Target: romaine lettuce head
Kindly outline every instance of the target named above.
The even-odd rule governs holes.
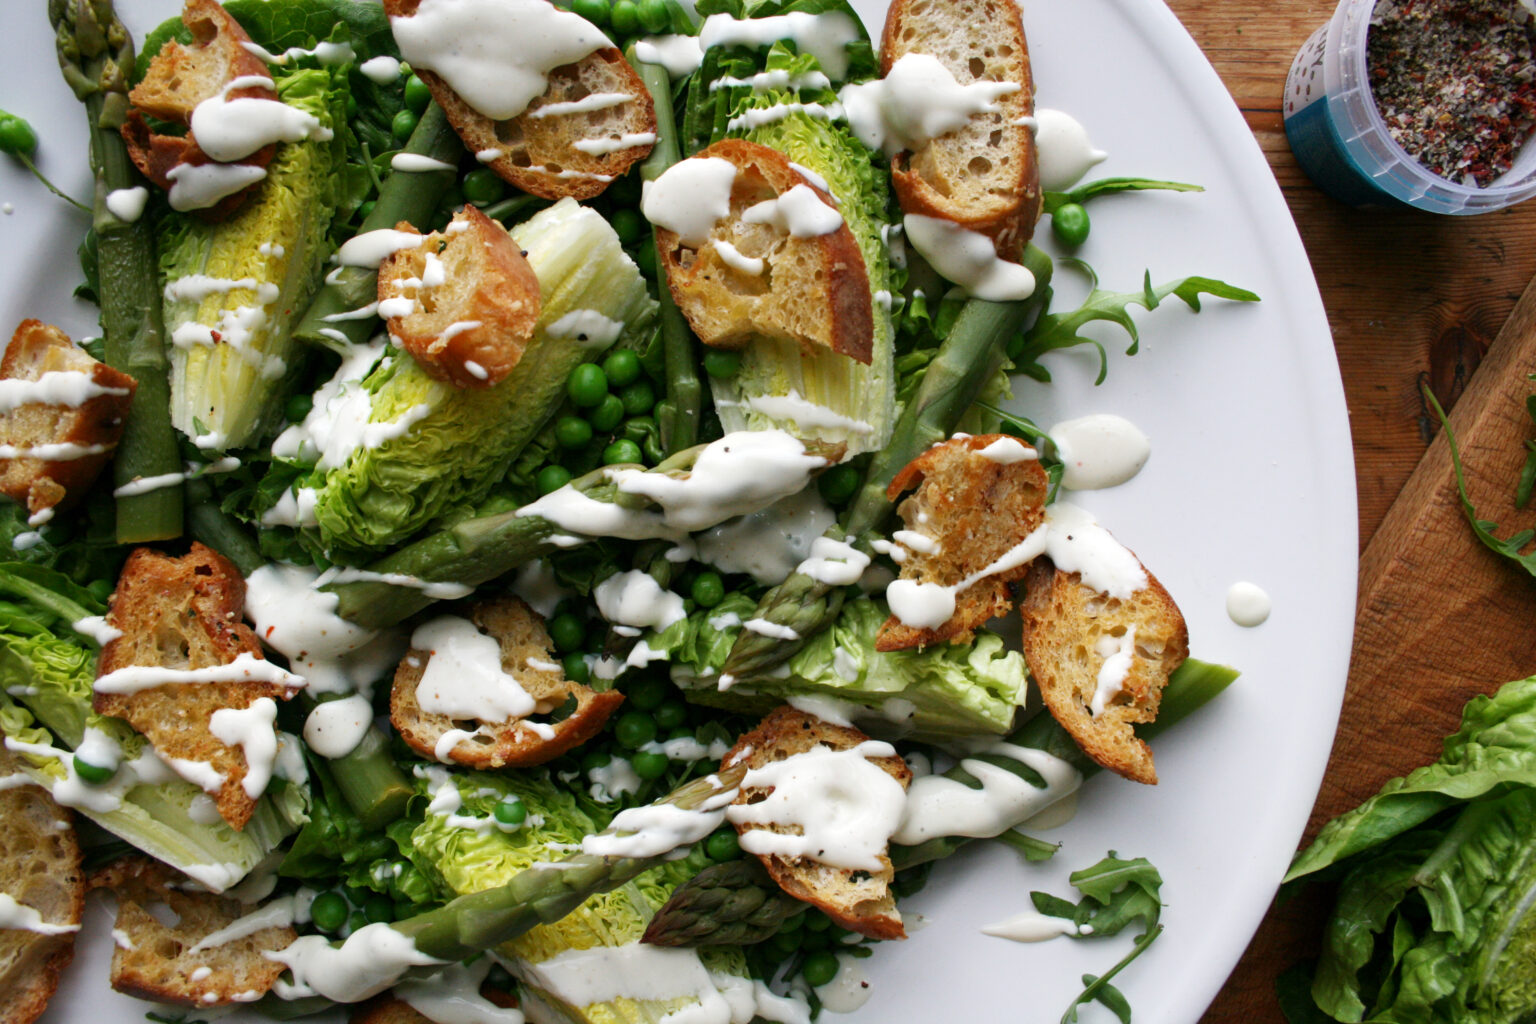
[[[95,645],[70,627],[73,622],[103,613],[105,609],[93,596],[58,573],[29,564],[0,564],[0,674],[0,689],[23,703],[39,720],[73,747],[79,744],[90,719],[97,657]]]
[[[165,287],[164,320],[171,347],[171,410],[174,426],[213,449],[250,445],[281,418],[284,381],[295,379],[303,353],[291,332],[320,281],[332,219],[340,200],[347,145],[345,72],[305,68],[276,74],[276,98],[315,117],[332,135],[328,141],[302,141],[280,145],[254,195],[230,219],[211,225],[188,215],[167,216],[160,236],[160,265]]]
[[[644,330],[655,310],[640,272],[603,216],[566,198],[511,231],[540,282],[542,305],[539,323],[520,361],[509,375],[493,388],[461,390],[428,377],[413,360],[399,353],[381,363],[363,382],[372,399],[368,423],[397,425],[400,432],[376,445],[356,448],[343,464],[327,472],[314,510],[322,543],[329,551],[363,553],[401,541],[454,506],[481,501],[519,453],[560,406],[568,373],[624,337]]]

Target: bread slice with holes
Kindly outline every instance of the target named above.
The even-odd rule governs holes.
[[[1157,780],[1151,748],[1134,734],[1133,727],[1156,719],[1161,694],[1172,673],[1189,656],[1188,630],[1180,610],[1162,584],[1148,571],[1145,586],[1125,600],[1099,591],[1084,583],[1080,573],[1063,572],[1042,556],[1029,570],[1021,609],[1024,655],[1048,710],[1095,762],[1131,780],[1154,785]]]
[[[820,908],[840,926],[876,939],[905,938],[903,922],[890,887],[895,872],[887,855],[881,854],[882,869],[874,872],[852,871],[801,857],[793,859],[778,855],[758,856],[776,883],[790,896]],[[836,725],[787,705],[770,713],[755,729],[743,734],[722,762],[722,768],[744,762],[752,770],[823,746],[835,751],[852,749],[870,738],[856,728]],[[913,776],[900,756],[869,758],[906,789]],[[773,790],[743,786],[734,804],[756,803]],[[738,835],[763,826],[755,824],[736,824]],[[775,832],[794,831],[795,825],[774,825]]]
[[[1018,263],[1040,215],[1042,201],[1034,136],[1027,120],[1034,112],[1034,89],[1020,6],[1013,0],[895,0],[889,8],[881,42],[882,75],[906,54],[928,54],[939,60],[962,86],[982,80],[1016,84],[1019,89],[996,99],[995,110],[974,114],[965,126],[892,158],[892,183],[903,213],[941,218],[991,238],[999,258]]]
[[[1049,480],[1030,446],[1006,434],[956,437],[925,450],[894,477],[886,492],[891,499],[916,488],[897,508],[910,536],[896,535],[893,556],[900,559],[900,579],[953,588],[974,579],[956,593],[952,617],[937,626],[907,624],[894,614],[879,628],[876,650],[891,651],[945,642],[969,642],[976,628],[1012,609],[1009,583],[1025,575],[1027,562],[987,571],[1043,524]]]
[[[235,566],[214,550],[194,541],[188,554],[177,558],[149,548],[134,549],[123,566],[105,621],[122,634],[101,649],[97,678],[131,666],[172,670],[201,670],[232,663],[241,655],[264,658],[256,635],[242,621],[246,584]],[[168,682],[130,693],[95,693],[93,709],[125,720],[147,738],[161,757],[200,763],[220,777],[216,788],[208,787],[222,818],[238,831],[248,822],[257,801],[243,787],[248,768],[243,748],[225,744],[212,732],[211,719],[221,709],[246,709],[262,698],[288,700],[295,691],[275,682],[253,677],[235,682]]]
[[[490,388],[505,378],[520,360],[534,332],[541,310],[540,284],[521,249],[502,226],[468,204],[456,213],[447,230],[424,236],[420,247],[396,251],[381,263],[376,291],[383,311],[391,312],[385,303],[402,301],[412,306],[407,314],[387,316],[388,329],[428,375],[461,388]],[[396,230],[411,231],[411,225],[401,221]],[[440,272],[442,283],[429,283]]]
[[[113,937],[117,939],[108,976],[113,989],[138,998],[183,1006],[207,1008],[255,1001],[268,992],[286,967],[263,956],[264,951],[284,949],[298,937],[293,928],[281,925],[262,928],[250,934],[199,950],[200,942],[232,924],[256,908],[211,893],[188,890],[181,875],[163,864],[135,856],[114,862],[92,877],[92,887],[110,889],[119,901]]]
[[[642,80],[616,47],[607,46],[549,72],[547,88],[520,115],[500,121],[480,113],[454,91],[441,76],[425,68],[416,69],[468,149],[509,183],[533,195],[554,200],[567,196],[580,200],[594,198],[649,153],[655,140],[656,120],[653,102]],[[421,0],[384,0],[385,11],[393,18],[413,15]]]
[[[82,497],[109,461],[120,440],[137,385],[132,377],[92,358],[58,328],[31,318],[20,323],[0,362],[0,381],[34,382],[51,373],[84,375],[74,379],[92,393],[77,405],[64,402],[29,402],[0,410],[0,445],[14,457],[0,458],[0,492],[26,507],[30,515],[67,507]],[[65,458],[36,458],[21,453],[39,448],[48,455],[50,446],[65,446],[52,450]]]
[[[467,616],[480,632],[496,639],[500,649],[500,670],[513,677],[535,702],[534,718],[497,722],[455,720],[446,715],[423,710],[417,693],[432,652],[413,648],[405,655],[396,671],[391,695],[390,720],[403,739],[422,756],[484,770],[541,765],[593,737],[625,698],[618,691],[599,692],[565,677],[542,618],[520,599],[508,596],[471,605]],[[471,726],[472,734],[453,743],[449,732]],[[562,716],[556,721],[543,720],[553,712]]]
[[[873,347],[873,303],[865,262],[846,221],[829,233],[798,238],[772,223],[746,221],[742,214],[758,204],[775,200],[796,188],[804,188],[830,209],[837,208],[829,195],[798,172],[784,154],[761,144],[729,138],[705,148],[693,159],[723,159],[737,168],[730,194],[729,214],[715,223],[706,245],[686,246],[676,232],[657,224],[654,234],[673,298],[702,342],[715,347],[741,348],[760,336],[791,340],[807,350],[820,345],[868,365]]]
[[[44,924],[79,927],[83,911],[85,883],[81,867],[81,853],[70,812],[58,806],[44,788],[29,784],[0,790],[0,891],[21,905],[37,911]],[[42,1014],[58,985],[60,974],[73,958],[75,933],[49,935],[18,928],[0,928],[0,1021],[4,1024],[29,1024]],[[0,745],[0,781],[19,774],[23,768],[17,757]]]

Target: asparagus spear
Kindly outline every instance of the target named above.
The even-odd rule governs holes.
[[[93,227],[97,237],[101,317],[107,363],[133,377],[138,385],[114,460],[114,480],[120,486],[139,478],[170,475],[181,470],[179,451],[170,418],[168,372],[153,232],[147,219],[125,222],[107,210],[106,199],[112,191],[146,185],[131,162],[119,131],[129,109],[128,76],[134,64],[134,44],[110,0],[49,0],[48,14],[56,33],[57,56],[66,82],[85,106],[90,129],[89,150],[94,176]],[[181,487],[173,484],[116,500],[116,540],[128,544],[175,538],[183,532]]]
[[[726,872],[711,867],[678,887],[653,919],[642,941],[657,945],[680,946],[747,944],[762,941],[774,934],[784,919],[801,909],[804,905],[782,891],[769,877],[743,869]],[[1174,672],[1163,692],[1158,719],[1137,729],[1141,739],[1149,739],[1181,721],[1223,691],[1238,675],[1231,668],[1188,659]],[[1006,739],[1007,744],[1044,751],[1072,765],[1086,779],[1101,770],[1049,714],[1037,714]],[[978,837],[944,835],[915,846],[892,846],[890,856],[897,871],[947,857]],[[999,751],[979,754],[978,758],[1021,777],[1038,787],[1043,783],[1031,768]],[[976,789],[981,783],[959,764],[945,772],[944,776]],[[998,838],[1006,840],[1022,822],[1013,822]],[[719,866],[725,868],[745,863],[758,864],[753,857]]]
[[[985,385],[1006,361],[1006,344],[1022,330],[1047,296],[1053,267],[1050,256],[1031,244],[1024,252],[1023,263],[1035,276],[1037,284],[1031,299],[1000,304],[977,299],[968,301],[927,369],[915,395],[902,411],[889,442],[870,462],[863,485],[845,513],[835,540],[848,539],[861,549],[894,507],[885,490],[898,471],[929,446],[948,437]],[[786,661],[838,615],[845,595],[842,588],[798,571],[763,595],[754,617],[794,631],[791,635],[770,631],[741,631],[721,672],[738,680],[761,676]]]
[[[341,351],[366,341],[377,329],[373,317],[347,316],[376,301],[377,268],[338,267],[328,275],[295,330],[295,336],[307,343]],[[401,220],[420,227],[427,224],[457,174],[452,168],[422,172],[393,172],[383,181],[373,209],[359,227],[359,233],[394,228]],[[463,154],[463,146],[441,108],[434,101],[426,108],[402,151],[455,165]]]

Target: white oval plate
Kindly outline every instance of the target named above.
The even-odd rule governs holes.
[[[1043,834],[1064,846],[1047,866],[1027,866],[1011,851],[979,844],[943,864],[908,908],[912,938],[878,948],[867,964],[874,995],[849,1022],[1056,1021],[1079,989],[1079,975],[1103,972],[1129,948],[1132,938],[1023,945],[981,935],[980,927],[1028,908],[1032,888],[1074,896],[1064,877],[1113,851],[1150,858],[1164,876],[1166,933],[1117,980],[1141,1024],[1189,1024],[1199,1017],[1245,948],[1297,843],[1329,753],[1347,668],[1354,610],[1357,522],[1349,427],[1329,329],[1302,245],[1268,166],[1219,78],[1171,12],[1156,0],[1076,0],[1028,4],[1025,14],[1040,104],[1075,114],[1110,158],[1090,176],[1135,175],[1200,183],[1203,195],[1148,193],[1095,200],[1093,234],[1082,250],[1108,289],[1136,291],[1147,268],[1156,283],[1191,273],[1220,278],[1257,291],[1264,301],[1250,307],[1210,300],[1196,317],[1175,300],[1151,314],[1134,310],[1142,329],[1142,354],[1126,359],[1124,335],[1097,330],[1112,351],[1108,381],[1094,388],[1095,360],[1082,350],[1049,357],[1054,385],[1022,384],[1016,405],[1043,425],[1089,412],[1115,412],[1136,422],[1151,438],[1154,456],[1138,478],[1120,488],[1076,496],[1141,557],[1182,605],[1196,656],[1237,665],[1244,675],[1218,703],[1157,742],[1157,788],[1101,776],[1086,786],[1075,821]],[[68,297],[78,278],[73,255],[86,219],[44,193],[11,159],[0,159],[0,223],[9,256],[0,287],[0,327],[32,315],[58,322],[77,336],[94,332],[94,311]],[[0,39],[0,106],[31,119],[42,137],[39,162],[67,191],[87,196],[83,112],[59,78],[42,0],[15,3]],[[106,914],[96,907],[79,956],[45,1021],[138,1024],[145,1005],[105,990]],[[1252,580],[1273,595],[1274,614],[1261,628],[1242,630],[1225,617],[1225,593],[1238,580]],[[136,36],[178,7],[174,0],[120,0]],[[1059,309],[1078,297],[1072,270],[1058,271]],[[877,38],[885,4],[855,0]],[[1084,1019],[1109,1019],[1096,1007]]]

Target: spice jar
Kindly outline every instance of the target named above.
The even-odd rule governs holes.
[[[1402,205],[1437,213],[1468,215],[1499,210],[1536,195],[1536,143],[1520,144],[1509,169],[1483,185],[1449,179],[1432,171],[1393,138],[1372,89],[1367,44],[1377,0],[1342,0],[1330,21],[1318,29],[1299,51],[1287,78],[1283,109],[1288,140],[1303,170],[1324,192],[1350,205]],[[1427,96],[1423,81],[1406,77],[1389,95]],[[1406,62],[1385,67],[1382,74],[1423,75],[1424,69]],[[1430,144],[1427,159],[1437,160],[1436,138],[1414,140]],[[1440,112],[1440,123],[1452,120],[1446,112]],[[1497,113],[1480,107],[1481,114]]]

